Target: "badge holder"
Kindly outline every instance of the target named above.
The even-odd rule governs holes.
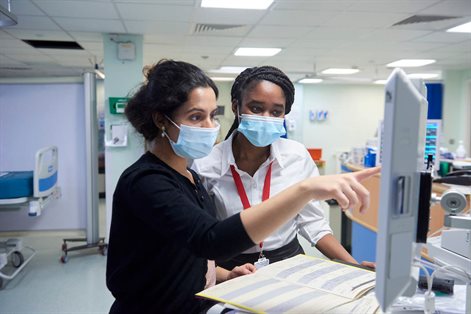
[[[263,254],[263,252],[260,252],[260,255],[258,261],[254,263],[254,267],[255,266],[257,270],[262,268],[268,265],[269,265],[269,259],[266,258]]]

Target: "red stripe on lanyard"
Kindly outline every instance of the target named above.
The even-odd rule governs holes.
[[[231,170],[233,178],[235,184],[244,209],[244,210],[250,208],[251,206],[249,201],[244,187],[240,176],[233,165],[229,165]],[[272,163],[270,163],[265,177],[262,196],[262,201],[267,200],[270,196],[271,173],[272,167]],[[260,242],[259,245],[262,250],[263,247],[263,242]]]

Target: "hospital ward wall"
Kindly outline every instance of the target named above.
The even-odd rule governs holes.
[[[443,72],[444,94],[443,121],[442,129],[443,135],[442,144],[451,151],[454,152],[458,146],[459,140],[463,140],[469,156],[471,152],[471,69],[466,69],[462,70],[448,70]]]
[[[54,145],[58,147],[59,158],[58,183],[62,190],[62,197],[58,200],[51,202],[39,217],[29,217],[25,208],[13,211],[0,211],[0,231],[43,230],[74,229],[85,229],[86,219],[85,160],[84,99],[84,91],[82,82],[59,84],[0,84],[0,171],[34,170],[35,154],[39,148],[50,145]]]
[[[323,84],[304,86],[302,123],[302,142],[309,148],[322,148],[323,152],[322,159],[326,161],[325,174],[332,174],[338,171],[338,158],[341,152],[350,151],[352,147],[363,147],[368,139],[374,138],[379,121],[383,117],[384,105],[384,85]],[[327,117],[324,121],[310,120],[310,112],[314,113],[320,111],[328,111]]]

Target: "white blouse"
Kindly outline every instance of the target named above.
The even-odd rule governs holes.
[[[262,192],[265,178],[269,164],[273,161],[270,191],[271,197],[306,178],[320,175],[318,170],[307,150],[302,144],[292,140],[280,138],[271,145],[270,157],[262,164],[253,176],[237,168],[232,150],[233,133],[227,140],[215,146],[209,156],[194,161],[192,167],[200,176],[215,204],[218,218],[225,219],[243,210],[243,206],[231,173],[230,165],[234,165],[242,180],[249,202],[253,206],[262,202]],[[264,241],[263,250],[272,250],[280,248],[292,241],[298,232],[314,246],[325,234],[331,234],[332,230],[325,219],[321,204],[317,201],[310,201],[297,216],[281,227]],[[243,253],[254,253],[260,251],[260,246],[256,245]]]

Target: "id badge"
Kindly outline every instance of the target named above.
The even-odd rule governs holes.
[[[260,258],[259,258],[257,262],[254,263],[254,265],[256,268],[257,269],[261,269],[261,268],[266,266],[269,265],[269,259],[268,259],[264,257]]]

